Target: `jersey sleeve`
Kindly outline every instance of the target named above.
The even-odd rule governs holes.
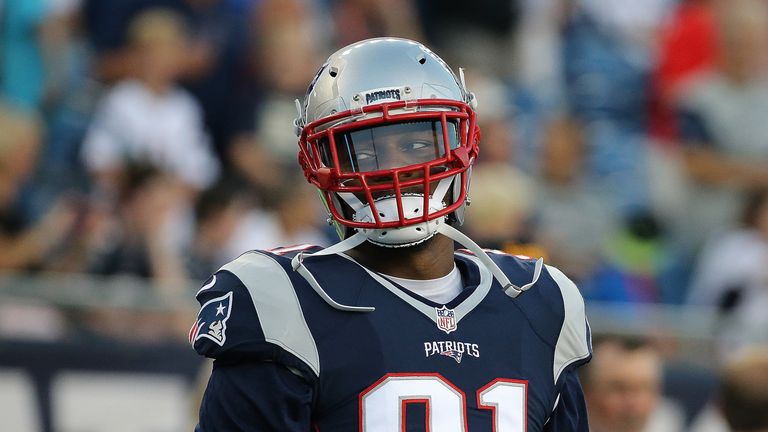
[[[263,361],[274,362],[299,371],[309,379],[319,377],[319,358],[316,344],[307,324],[294,286],[289,276],[274,256],[254,250],[243,255],[224,266],[210,278],[196,295],[201,308],[189,334],[190,342],[199,354],[218,360],[229,362],[246,361]]]
[[[562,385],[559,393],[557,403],[544,429],[544,432],[580,432],[589,430],[586,406],[582,389],[576,372],[574,368],[570,368],[563,375]]]
[[[236,431],[295,431],[308,432],[311,426],[311,412],[314,388],[308,381],[283,366],[273,362],[242,362],[232,364],[216,360],[199,410],[199,422],[195,432]]]
[[[553,374],[556,385],[560,385],[565,372],[589,361],[592,355],[591,332],[587,319],[583,297],[574,283],[555,267],[547,266],[548,272],[558,287],[562,298],[563,310],[563,321],[555,345],[553,368]]]

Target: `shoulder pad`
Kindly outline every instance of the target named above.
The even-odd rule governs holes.
[[[292,282],[281,262],[286,259],[265,252],[253,251],[244,254],[224,266],[210,278],[197,294],[197,300],[202,306],[189,335],[190,342],[198,353],[216,359],[246,358],[275,361],[319,375],[319,357],[314,339],[305,320],[299,300]]]

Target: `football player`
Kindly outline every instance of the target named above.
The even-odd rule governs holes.
[[[326,249],[304,246],[245,253],[216,272],[197,293],[202,307],[189,337],[198,353],[216,359],[201,406],[198,431],[437,431],[560,432],[588,430],[582,391],[574,369],[591,358],[590,334],[579,289],[561,272],[538,261],[483,250],[454,227],[463,222],[472,165],[477,156],[480,135],[475,116],[475,96],[466,89],[461,69],[457,77],[439,57],[417,41],[381,37],[349,45],[329,57],[310,85],[294,125],[299,136],[299,160],[308,181],[318,188],[342,241]],[[454,241],[467,248],[454,251]]]

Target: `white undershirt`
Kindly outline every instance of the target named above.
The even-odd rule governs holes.
[[[439,304],[446,304],[458,296],[463,289],[463,286],[460,273],[455,264],[452,271],[445,276],[436,279],[418,280],[401,278],[388,275],[383,275],[387,278],[407,289],[427,299]]]

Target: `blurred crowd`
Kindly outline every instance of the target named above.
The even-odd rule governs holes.
[[[323,58],[341,46],[367,37],[396,36],[422,40],[452,65],[466,68],[468,88],[476,93],[483,137],[480,158],[474,172],[466,231],[482,245],[531,256],[541,256],[576,280],[587,301],[709,306],[729,317],[724,352],[768,340],[768,131],[768,0],[475,0],[471,5],[455,0],[0,0],[0,271],[18,273],[58,272],[146,277],[171,294],[196,289],[178,281],[204,279],[225,262],[248,250],[308,243],[327,245],[335,241],[322,207],[296,164],[295,107]]]
[[[486,246],[540,254],[576,279],[588,300],[673,303],[702,302],[728,309],[766,304],[764,266],[768,228],[768,81],[768,12],[765,0],[666,0],[640,1],[553,0],[481,1],[468,10],[459,1],[387,0],[2,0],[0,10],[0,268],[19,271],[56,271],[136,275],[155,279],[204,278],[225,261],[245,250],[297,243],[326,244],[333,240],[295,162],[294,99],[301,97],[319,62],[331,51],[356,39],[385,35],[422,39],[452,64],[467,68],[469,86],[478,96],[483,133],[482,154],[473,179],[471,216],[465,229]]]
[[[579,371],[588,409],[590,432],[765,432],[768,428],[768,352],[767,346],[750,346],[736,351],[718,368],[713,376],[690,376],[672,386],[686,373],[671,374],[661,353],[649,339],[612,336],[604,336],[593,339],[593,360]]]
[[[319,204],[298,170],[292,126],[295,98],[301,98],[320,61],[337,48],[355,40],[384,35],[419,39],[431,46],[451,64],[466,68],[468,86],[477,94],[483,135],[481,156],[473,177],[467,232],[485,246],[545,258],[576,280],[588,301],[706,305],[742,316],[742,326],[768,326],[763,309],[768,306],[768,187],[768,2],[761,0],[482,0],[467,8],[453,0],[1,0],[0,13],[0,269],[19,272],[65,272],[137,276],[157,281],[200,280],[244,250],[302,243],[328,244],[334,241]]]

